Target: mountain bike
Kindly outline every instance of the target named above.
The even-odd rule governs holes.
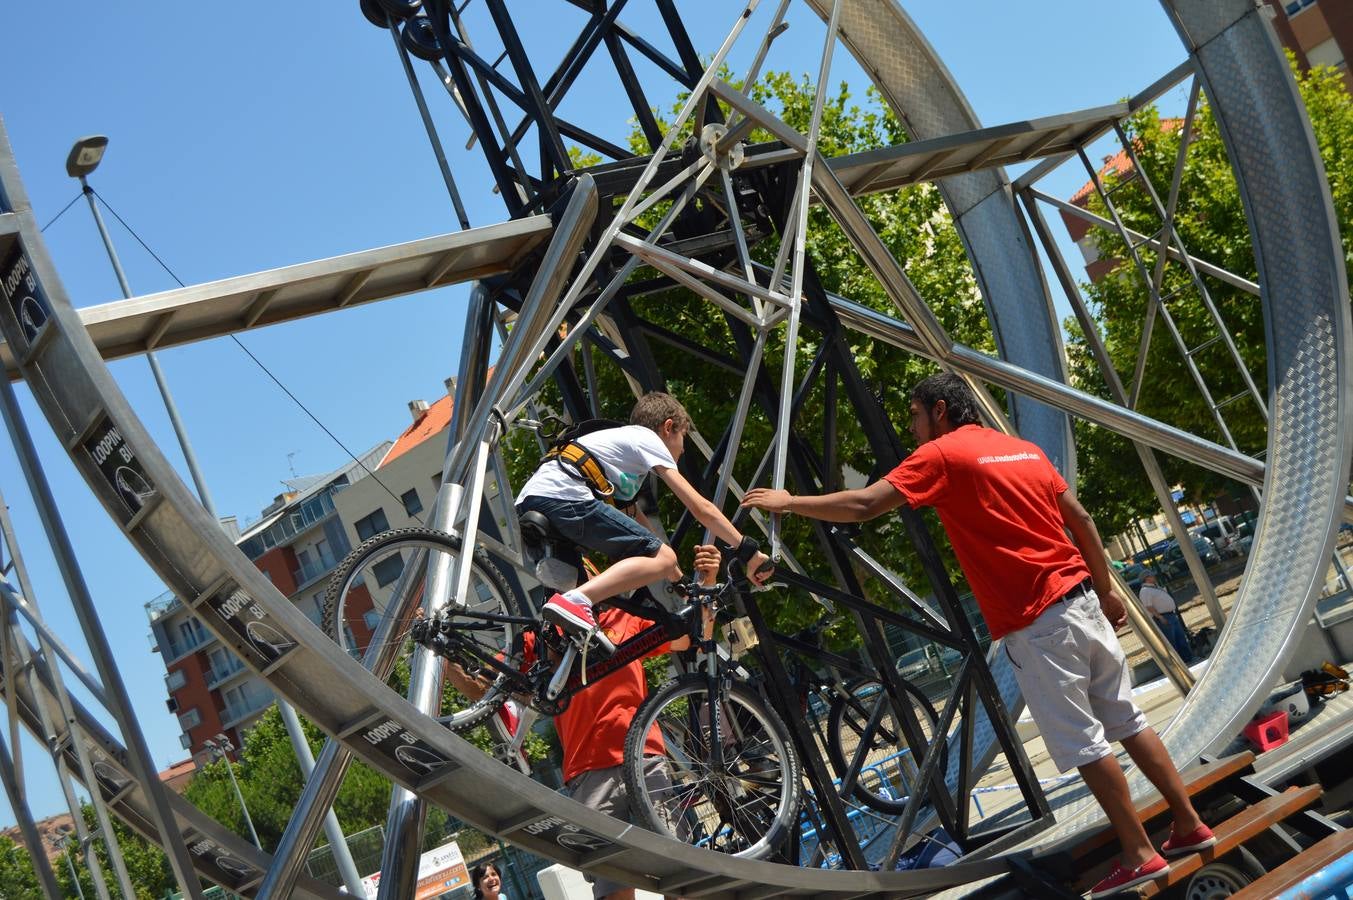
[[[776,644],[788,650],[786,670],[791,685],[797,692],[800,710],[825,753],[840,784],[842,800],[852,797],[879,812],[898,816],[904,809],[921,753],[912,753],[895,709],[891,707],[880,676],[869,666],[827,649],[822,636],[835,620],[834,613],[826,613],[794,635],[772,633]],[[911,682],[900,676],[897,680],[927,742],[936,739],[939,717],[929,698]],[[940,771],[947,769],[947,743],[940,762]]]
[[[748,582],[738,577],[713,586],[683,585],[684,605],[674,613],[643,589],[607,603],[654,624],[618,645],[612,655],[601,658],[581,640],[532,613],[489,553],[477,547],[469,561],[468,588],[461,603],[452,601],[432,617],[416,621],[406,638],[433,651],[447,667],[454,665],[484,686],[483,696],[466,699],[440,718],[449,728],[460,732],[482,722],[511,697],[525,705],[525,720],[517,730],[519,742],[535,716],[562,714],[573,696],[684,634],[689,636],[698,667],[655,690],[636,712],[626,743],[624,777],[638,813],[650,829],[720,852],[752,858],[769,855],[796,825],[801,771],[785,724],[750,682],[749,675],[714,638],[716,624],[726,621],[733,597]],[[377,534],[350,553],[336,569],[325,598],[324,625],[331,637],[353,652],[361,652],[361,635],[372,631],[367,616],[383,614],[380,604],[422,597],[424,571],[451,571],[464,550],[458,537],[427,528],[405,528]],[[536,547],[528,562],[563,541],[541,516],[522,516],[523,542]],[[666,781],[645,780],[643,750],[649,731],[656,726],[663,737]]]

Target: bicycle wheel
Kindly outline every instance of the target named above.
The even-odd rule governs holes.
[[[386,616],[407,616],[422,599],[424,576],[429,558],[449,562],[462,555],[461,539],[433,529],[412,527],[387,531],[370,538],[346,556],[331,576],[322,613],[322,626],[329,637],[358,659],[363,657],[380,622]],[[452,648],[454,660],[471,673],[483,671],[484,659],[513,659],[520,651],[519,626],[513,623],[485,621],[483,614],[523,616],[526,606],[488,555],[477,547],[471,562],[469,589],[463,607],[448,608],[457,646]],[[444,670],[443,711],[440,721],[457,731],[474,726],[489,716],[506,698],[503,675],[494,676],[482,697],[468,697],[451,685]],[[401,642],[400,656],[412,654],[412,643],[406,636],[411,619],[390,638]],[[393,679],[407,678],[407,665],[400,662],[395,665]],[[411,567],[408,578],[401,578],[407,565]]]
[[[734,682],[722,693],[717,714],[711,717],[706,675],[693,672],[668,682],[648,697],[637,711],[626,736],[624,774],[632,809],[646,828],[691,844],[741,857],[761,858],[777,848],[795,824],[801,788],[799,763],[791,747],[786,726],[752,689]],[[654,729],[660,734],[667,778],[645,777],[645,754],[656,751],[649,738]],[[712,763],[710,747],[722,747],[722,765]]]
[[[879,678],[865,677],[846,684],[847,697],[836,693],[832,698],[829,713],[826,745],[829,758],[838,777],[844,778],[861,742],[866,741],[867,749],[854,785],[853,796],[869,807],[883,813],[899,814],[904,810],[911,780],[921,763],[920,755],[911,754],[901,725],[889,703]],[[929,744],[936,736],[938,716],[930,702],[921,691],[903,680],[902,685]],[[947,743],[941,751],[940,772],[947,772],[948,750]],[[880,715],[876,727],[869,732],[869,723],[877,711]]]

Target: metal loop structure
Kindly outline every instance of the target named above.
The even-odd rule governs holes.
[[[962,374],[977,390],[990,422],[1034,440],[1074,484],[1073,415],[1133,440],[1164,505],[1173,509],[1154,454],[1174,453],[1262,490],[1261,517],[1247,571],[1208,671],[1195,685],[1147,625],[1141,637],[1187,696],[1164,736],[1176,760],[1219,750],[1258,706],[1310,618],[1346,500],[1353,431],[1348,288],[1336,222],[1310,127],[1270,25],[1250,0],[1164,0],[1188,59],[1169,79],[1126,104],[983,129],[947,70],[895,0],[807,0],[807,13],[828,23],[813,113],[803,134],[755,102],[748,93],[786,16],[785,0],[762,35],[748,29],[756,1],[734,12],[726,41],[705,58],[691,44],[674,0],[655,0],[676,58],[622,25],[622,4],[597,4],[560,67],[542,80],[503,0],[484,0],[511,74],[481,58],[451,3],[431,0],[401,27],[385,11],[417,12],[418,4],[362,3],[369,16],[438,71],[487,157],[512,223],[139,299],[134,306],[75,311],[47,254],[2,127],[0,136],[0,328],[10,371],[25,380],[50,426],[112,519],[183,603],[251,668],[331,737],[274,860],[147,783],[135,734],[123,749],[82,707],[76,710],[89,755],[117,772],[97,788],[110,810],[204,876],[246,896],[333,896],[296,874],[349,758],[362,758],[397,785],[381,893],[391,897],[416,871],[418,821],[425,801],[537,854],[638,887],[685,896],[904,896],[928,893],[1007,871],[1000,853],[1058,820],[1052,835],[1087,826],[1097,812],[1081,790],[1043,798],[1012,726],[1022,702],[1003,654],[984,655],[919,515],[904,510],[901,521],[924,566],[928,588],[914,592],[837,530],[813,533],[831,582],[801,571],[775,520],[758,521],[805,592],[848,609],[901,722],[914,718],[888,661],[883,624],[907,628],[959,650],[965,658],[946,710],[955,727],[947,758],[910,728],[921,777],[881,872],[866,869],[822,760],[807,753],[804,774],[845,869],[819,869],[725,856],[661,837],[588,809],[499,763],[439,725],[425,659],[416,658],[410,698],[393,693],[382,679],[391,659],[356,661],[311,624],[228,539],[156,446],[110,375],[105,360],[146,342],[176,343],[475,278],[450,442],[433,524],[520,563],[516,531],[485,533],[479,508],[502,433],[552,381],[570,416],[595,415],[598,399],[593,354],[617,366],[635,392],[667,384],[653,344],[664,341],[704,364],[740,374],[736,415],[714,443],[693,432],[705,469],[683,459],[687,476],[719,501],[742,490],[732,470],[740,452],[760,456],[753,483],[790,484],[807,493],[836,487],[834,432],[809,436],[801,426],[805,398],[821,387],[829,422],[851,420],[883,467],[905,455],[897,428],[852,359],[847,335],[865,335]],[[1190,74],[1210,102],[1232,162],[1252,235],[1267,338],[1269,442],[1262,460],[1138,414],[1121,384],[1111,402],[1068,387],[1059,330],[1034,242],[1038,239],[1069,295],[1075,282],[1046,237],[1036,179]],[[968,255],[998,353],[992,356],[954,342],[934,311],[944,298],[923,298],[864,215],[857,197],[934,180]],[[837,43],[867,71],[912,140],[904,146],[827,158],[818,148],[824,93]],[[638,156],[555,113],[594,51],[610,55],[650,150]],[[892,313],[825,291],[806,256],[812,204],[820,204],[883,289]],[[1020,784],[1033,821],[982,835],[967,827],[967,792],[1002,752]],[[642,316],[642,292],[687,288],[725,317],[727,345],[663,329]],[[7,680],[5,701],[36,734],[60,693],[41,651],[9,640],[5,668],[36,658],[37,680]],[[972,852],[944,869],[889,872],[912,831],[941,822]],[[661,129],[628,57],[639,53],[688,92],[674,123]],[[465,594],[471,553],[428,574],[428,610]],[[720,68],[739,39],[761,45],[741,87],[723,81]],[[900,614],[864,600],[863,570],[905,608],[930,592],[937,605]],[[755,413],[771,425],[770,449],[744,447],[743,422]],[[486,385],[494,314],[516,320]],[[778,650],[761,653],[771,694],[788,702]],[[574,170],[567,141],[604,156],[600,165]],[[775,640],[754,602],[748,612],[768,649]],[[773,144],[743,145],[753,128],[775,136]],[[1002,165],[1042,160],[1015,180]],[[783,346],[779,372],[765,361],[769,346]],[[641,265],[658,279],[637,287],[631,277]],[[750,252],[763,241],[775,253],[773,265]],[[671,527],[678,542],[695,526],[686,518]],[[382,627],[414,614],[411,598]],[[987,388],[1006,390],[1010,403],[998,406]]]

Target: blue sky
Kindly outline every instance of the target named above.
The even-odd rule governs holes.
[[[44,224],[79,193],[63,166],[73,139],[94,132],[112,138],[92,185],[187,284],[206,281],[452,231],[458,228],[389,37],[365,22],[355,0],[293,7],[263,2],[110,4],[76,0],[58,6],[16,2],[0,6],[0,33],[6,34],[0,109],[38,220]],[[1085,0],[1049,0],[1036,4],[967,0],[905,2],[986,125],[1108,104],[1143,88],[1184,58],[1177,37],[1159,7]],[[409,422],[408,400],[437,397],[457,364],[467,289],[457,287],[241,335],[245,344],[355,453],[397,435]],[[347,456],[228,339],[222,338],[159,353],[220,514],[247,521],[271,501],[291,472],[318,473],[340,466]],[[183,759],[177,723],[166,710],[162,660],[151,652],[143,604],[164,589],[89,494],[20,384],[26,414],[157,765]],[[69,645],[85,650],[8,441],[0,442],[0,480],[44,614]],[[70,297],[78,308],[121,297],[83,201],[44,234]],[[474,226],[506,219],[478,150],[465,151],[468,128],[433,79],[423,81]],[[563,112],[615,140],[629,133],[627,107],[609,66],[593,65],[579,82],[588,90]],[[544,69],[563,34],[575,34],[576,10],[561,1],[514,2],[524,40]],[[110,367],[133,405],[171,460],[182,462],[144,359],[130,359]],[[797,3],[767,67],[799,74],[816,69],[823,27]],[[37,817],[59,812],[64,804],[44,752],[30,740],[23,745],[31,806]],[[109,221],[136,294],[169,289],[175,284],[116,222]],[[733,5],[699,0],[690,19],[695,47],[706,56],[716,49],[732,21]],[[633,0],[623,19],[646,35],[657,20],[650,0]],[[863,94],[864,78],[845,52],[837,52],[832,81],[847,79]],[[1045,183],[1052,193],[1068,195],[1085,179],[1072,171]],[[757,40],[750,29],[731,58],[741,71]],[[470,5],[470,23],[488,41],[483,4]],[[0,797],[0,825],[14,822],[7,803]],[[768,20],[775,3],[763,0],[756,22]]]

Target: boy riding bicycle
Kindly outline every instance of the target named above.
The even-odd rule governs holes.
[[[692,419],[681,404],[667,393],[649,392],[635,403],[629,425],[592,431],[552,450],[516,496],[517,513],[538,512],[546,517],[555,531],[580,548],[606,554],[611,562],[609,568],[577,587],[552,596],[541,611],[544,617],[566,631],[585,636],[606,654],[615,650],[612,642],[598,626],[592,605],[661,579],[676,580],[681,574],[675,551],[620,508],[632,505],[649,472],[655,472],[699,522],[734,548],[756,584],[762,584],[771,574],[767,559],[751,538],[745,538],[712,502],[700,494],[676,469]]]

